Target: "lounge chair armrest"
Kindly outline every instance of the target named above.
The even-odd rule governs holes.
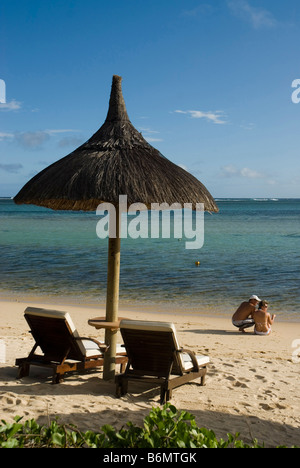
[[[187,353],[190,357],[195,371],[199,371],[199,365],[197,360],[196,357],[195,353],[192,351],[187,349],[181,348],[181,349],[177,351],[180,353]]]
[[[91,341],[98,345],[99,348],[102,352],[106,352],[108,350],[109,346],[104,343],[102,343],[95,339],[88,337],[75,337],[76,340],[80,340]]]

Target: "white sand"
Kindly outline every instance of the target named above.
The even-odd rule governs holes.
[[[274,323],[272,336],[266,337],[257,337],[251,331],[243,335],[232,326],[229,319],[177,315],[155,314],[132,309],[135,311],[120,310],[120,316],[139,319],[173,321],[177,329],[180,345],[201,354],[209,354],[211,361],[204,388],[193,382],[174,390],[171,402],[179,409],[188,410],[195,415],[198,425],[214,430],[218,437],[226,437],[227,432],[240,432],[240,437],[249,443],[254,437],[268,446],[285,445],[300,445],[300,405],[299,372],[300,367],[297,348],[300,348],[300,323]],[[94,329],[86,323],[89,318],[105,315],[103,310],[82,307],[49,305],[8,301],[0,303],[1,326],[0,331],[0,352],[4,342],[6,350],[5,362],[0,363],[0,418],[10,422],[16,414],[28,419],[35,418],[41,425],[58,416],[61,422],[75,423],[82,430],[99,430],[101,426],[108,423],[119,428],[128,421],[140,424],[151,407],[159,405],[159,390],[135,384],[129,384],[129,393],[121,399],[115,398],[115,382],[105,382],[100,371],[83,375],[71,375],[58,385],[52,385],[48,372],[34,367],[29,376],[18,381],[14,359],[27,356],[34,343],[22,314],[27,306],[55,308],[59,310],[68,310],[80,334],[98,339],[104,339],[103,331]],[[292,347],[295,340],[299,340],[297,347]]]

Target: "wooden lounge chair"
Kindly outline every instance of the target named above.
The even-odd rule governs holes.
[[[29,307],[25,310],[24,316],[31,330],[35,343],[27,358],[16,359],[16,364],[19,368],[18,374],[18,378],[24,377],[29,375],[30,366],[39,366],[52,369],[53,375],[52,383],[58,383],[62,381],[65,373],[75,371],[80,372],[104,365],[104,353],[107,348],[105,344],[91,338],[80,337],[72,321],[70,316],[67,312],[37,308]],[[120,364],[122,372],[124,371],[127,360],[125,349],[118,346],[116,360],[116,364]],[[37,354],[36,351],[38,346],[43,354]]]
[[[177,340],[175,327],[173,323],[157,322],[152,322],[128,320],[122,320],[120,324],[120,329],[128,358],[128,361],[125,372],[116,376],[115,380],[116,384],[116,394],[118,398],[127,393],[128,385],[128,381],[130,380],[159,384],[161,388],[160,402],[162,404],[171,399],[173,389],[199,377],[202,386],[204,385],[209,357],[205,356],[196,356],[193,352],[180,348]]]

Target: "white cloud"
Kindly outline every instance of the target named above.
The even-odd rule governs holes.
[[[182,164],[178,164],[178,166],[185,170],[187,172],[189,172],[188,167],[186,165]]]
[[[8,139],[14,138],[14,134],[12,133],[10,133],[0,132],[0,141],[2,141]]]
[[[34,132],[27,132],[19,133],[15,134],[15,139],[19,144],[25,148],[30,149],[34,149],[38,148],[46,141],[50,138],[49,134],[47,132],[43,131],[36,131]]]
[[[253,123],[242,123],[241,125],[240,123],[240,128],[242,128],[242,129],[251,131],[255,128],[255,124]]]
[[[73,147],[77,147],[82,144],[84,143],[83,139],[73,136],[65,136],[67,137],[63,137],[58,143],[58,146],[62,148],[65,147],[71,146]]]
[[[263,176],[263,174],[256,171],[252,169],[245,167],[246,168],[242,168],[240,172],[242,176],[242,177],[249,178],[262,178]]]
[[[77,132],[77,130],[69,129],[47,129],[45,130],[36,131],[20,132],[8,133],[4,132],[0,132],[0,141],[8,140],[9,139],[16,142],[24,148],[31,150],[39,149],[42,145],[52,137],[58,135],[62,134],[67,133]],[[72,144],[71,141],[64,141],[61,146],[65,146],[68,144]],[[81,140],[76,142],[82,143]],[[60,140],[63,141],[64,139]]]
[[[18,163],[14,163],[16,164],[0,164],[0,170],[10,173],[16,173],[23,168],[23,165]]]
[[[145,140],[149,142],[149,143],[154,142],[160,142],[164,140],[160,138],[156,138],[145,136],[144,135]]]
[[[160,138],[151,135],[159,134],[159,132],[155,130],[153,130],[149,128],[142,128],[140,127],[139,129],[141,132],[146,141],[150,142],[148,143],[155,142],[159,142],[164,140]]]
[[[221,168],[221,175],[224,177],[241,177],[249,179],[261,178],[265,178],[264,174],[252,169],[245,167],[241,169],[240,169],[235,166],[231,165],[228,165]]]
[[[232,13],[236,16],[249,22],[255,29],[259,29],[264,27],[271,28],[277,26],[278,22],[274,17],[271,12],[265,9],[258,7],[254,7],[250,5],[248,1],[244,0],[228,0],[227,4]]]
[[[73,132],[77,132],[79,130],[69,129],[48,129],[44,130],[44,132],[50,135],[53,135],[63,133]]]
[[[193,17],[204,16],[208,14],[211,14],[213,10],[213,6],[209,4],[202,4],[200,5],[199,5],[194,8],[188,10],[184,10],[182,13],[182,16],[187,17]]]
[[[17,101],[13,100],[12,101],[5,103],[0,103],[0,110],[10,111],[17,110],[21,108],[21,103]]]
[[[142,133],[143,132],[154,134],[158,134],[159,132],[155,130],[153,130],[149,128],[140,127],[139,129]]]
[[[186,114],[191,116],[191,118],[201,119],[202,118],[206,119],[206,120],[214,123],[215,124],[227,124],[226,116],[223,111],[206,111],[208,112],[197,110],[191,110],[185,111],[179,110],[175,110],[175,113]]]

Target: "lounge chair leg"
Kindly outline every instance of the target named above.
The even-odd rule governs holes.
[[[117,398],[121,398],[122,394],[122,385],[121,380],[119,376],[116,376],[115,382],[116,384],[116,396]]]
[[[161,386],[160,403],[161,405],[165,404],[167,401],[167,391],[164,386],[164,385]]]
[[[122,395],[123,395],[127,394],[128,390],[128,381],[127,379],[123,379],[122,381],[122,385],[121,387],[122,391]]]
[[[117,398],[121,398],[122,394],[121,396],[121,387],[119,383],[116,383],[116,396]]]
[[[128,383],[127,379],[120,378],[119,375],[116,379],[116,397],[119,398],[127,393],[128,389]]]
[[[52,384],[58,384],[62,382],[63,382],[63,374],[60,374],[54,371],[53,373]]]
[[[201,386],[205,386],[205,375],[201,377],[200,380],[200,384]]]
[[[30,368],[30,364],[26,363],[23,363],[23,364],[19,366],[18,373],[18,374],[17,378],[19,379],[23,377],[25,377],[29,375]]]

